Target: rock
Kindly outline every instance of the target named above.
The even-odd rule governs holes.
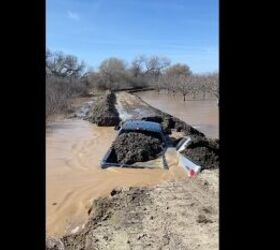
[[[213,221],[205,217],[207,216],[203,215],[200,214],[197,219],[197,222],[200,223],[212,223]]]

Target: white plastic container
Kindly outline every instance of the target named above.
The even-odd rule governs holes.
[[[193,162],[184,156],[180,153],[178,152],[179,163],[188,173],[188,174],[190,177],[195,176],[200,172],[201,168],[202,167],[198,165]]]

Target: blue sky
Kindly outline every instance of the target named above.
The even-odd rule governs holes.
[[[173,63],[185,63],[189,65],[193,72],[201,73],[214,71],[218,71],[219,43],[218,0],[46,0],[47,19],[46,24],[46,45],[49,49],[61,51],[75,55],[96,69],[102,60],[109,57],[120,57],[129,63],[136,55],[156,55],[169,57]]]

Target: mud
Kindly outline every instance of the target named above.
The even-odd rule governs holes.
[[[105,96],[99,98],[99,99],[96,104],[93,108],[89,116],[89,117],[85,119],[88,120],[93,123],[97,124],[99,126],[116,126],[119,124],[120,120],[118,112],[115,107],[116,99],[116,97],[114,93],[110,92],[110,93],[105,94]]]
[[[116,157],[116,161],[119,163],[128,164],[132,164],[136,162],[143,162],[155,159],[157,158],[159,153],[161,153],[164,147],[162,140],[156,136],[151,133],[140,131],[135,132],[129,132],[119,135],[113,144],[113,151]]]
[[[191,136],[192,140],[188,147],[182,152],[183,154],[184,155],[193,161],[198,163],[202,168],[202,170],[207,169],[214,169],[219,168],[219,140],[208,139],[204,137],[198,136]]]
[[[61,239],[57,239],[58,244],[63,244],[65,250],[84,249],[84,250],[105,249],[119,250],[120,249],[177,249],[202,250],[206,249],[211,250],[218,249],[218,198],[217,194],[218,172],[210,171],[203,174],[195,179],[186,178],[180,181],[171,181],[152,187],[114,189],[107,198],[100,198],[94,202],[89,221],[80,232],[62,237]],[[206,179],[212,183],[205,185]],[[49,250],[53,250],[56,248],[49,248]]]

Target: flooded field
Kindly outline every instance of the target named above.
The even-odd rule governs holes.
[[[144,91],[142,92],[137,92],[136,94],[149,104],[169,114],[179,118],[204,133],[207,137],[219,138],[219,109],[217,103],[215,99],[200,100],[192,101],[183,101],[183,97],[180,95],[168,95],[164,92],[157,93],[156,91]]]
[[[186,174],[183,169],[178,166],[178,164],[175,150],[170,149],[166,154],[166,158],[169,166],[169,170],[159,169],[139,169],[109,168],[104,170],[100,168],[100,161],[110,146],[116,135],[116,131],[111,127],[99,127],[84,120],[72,119],[61,119],[50,124],[47,129],[46,136],[46,185],[47,189],[46,198],[47,220],[47,235],[61,235],[72,231],[81,227],[88,217],[88,211],[94,199],[98,197],[108,195],[113,188],[127,186],[146,186],[156,184],[168,179],[177,179],[185,176]]]
[[[186,172],[178,165],[178,161],[177,154],[174,148],[169,148],[165,155],[169,169],[166,170],[161,167],[161,160],[155,160],[151,163],[158,166],[158,169],[138,169],[116,168],[101,169],[100,162],[102,158],[112,143],[116,136],[117,132],[111,127],[99,127],[87,121],[79,119],[68,119],[60,118],[48,124],[46,134],[46,212],[47,210],[46,225],[47,235],[52,235],[59,236],[80,230],[88,218],[88,212],[92,205],[94,199],[110,194],[113,188],[131,186],[150,186],[161,183],[167,180],[176,179],[180,179],[186,176]],[[137,93],[146,102],[170,114],[179,118],[196,127],[210,137],[218,137],[218,110],[215,100],[203,101],[190,101],[184,102],[180,99],[162,94],[158,94],[152,91]],[[135,104],[131,96],[130,105]],[[90,102],[90,98],[87,98],[82,101]],[[82,105],[78,101],[77,106]]]

